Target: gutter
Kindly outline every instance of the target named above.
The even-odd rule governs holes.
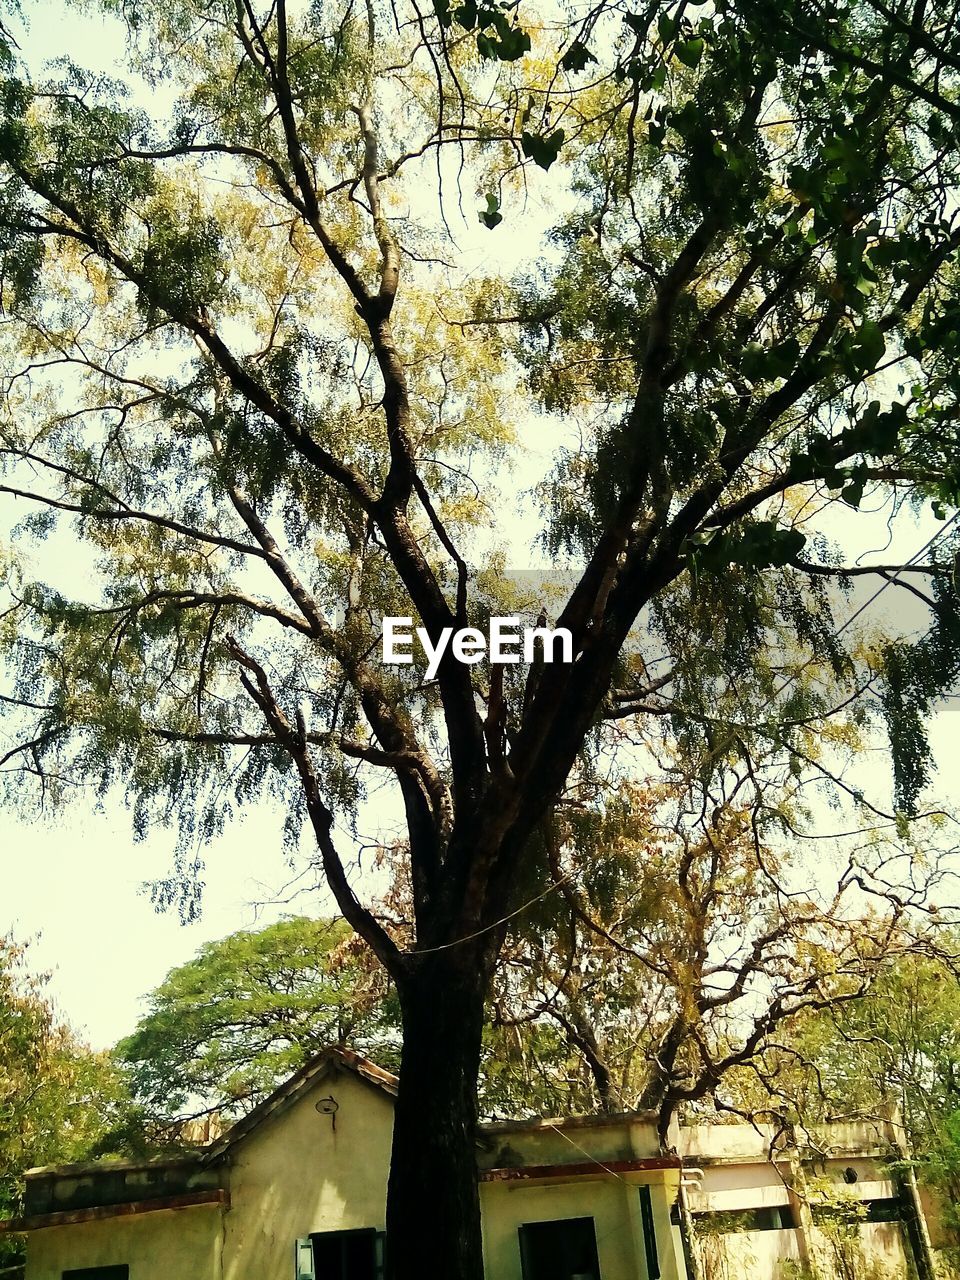
[[[52,1227],[73,1225],[90,1221],[137,1215],[156,1211],[185,1209],[200,1206],[214,1205],[228,1208],[230,1203],[229,1192],[222,1188],[164,1197],[41,1214],[0,1221],[0,1234],[27,1232]]]
[[[617,1177],[623,1174],[672,1169],[681,1170],[681,1159],[675,1155],[634,1160],[617,1160],[609,1161],[591,1160],[587,1162],[538,1165],[513,1166],[481,1170],[479,1176],[480,1182],[509,1182],[567,1178],[608,1174]]]

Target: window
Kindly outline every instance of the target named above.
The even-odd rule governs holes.
[[[881,1198],[881,1199],[841,1201],[833,1204],[814,1204],[811,1207],[814,1223],[847,1222],[856,1225],[865,1223],[897,1222],[902,1221],[902,1208],[897,1198]]]
[[[883,1222],[899,1222],[902,1217],[900,1202],[894,1198],[878,1199],[866,1201],[866,1212],[865,1221],[874,1223]]]
[[[594,1221],[592,1217],[579,1218],[523,1224],[519,1229],[519,1235],[523,1280],[601,1280],[597,1251]]]
[[[384,1234],[371,1228],[365,1229],[315,1233],[310,1236],[315,1280],[383,1280],[384,1270]]]
[[[649,1186],[641,1186],[639,1190],[640,1204],[640,1212],[645,1254],[648,1280],[659,1280],[661,1275],[658,1256],[652,1204],[651,1191]]]
[[[764,1206],[741,1210],[726,1210],[707,1213],[698,1213],[694,1215],[695,1220],[705,1219],[710,1222],[714,1230],[721,1232],[778,1230],[795,1229],[796,1223],[792,1206],[784,1205]]]
[[[129,1280],[129,1268],[127,1264],[66,1270],[62,1272],[62,1280]]]

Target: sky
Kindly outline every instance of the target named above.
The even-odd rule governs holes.
[[[64,1016],[97,1048],[108,1047],[134,1027],[144,993],[157,985],[172,966],[186,961],[204,942],[293,913],[320,914],[331,902],[310,866],[295,884],[280,840],[283,815],[266,803],[252,808],[204,851],[207,885],[202,919],[184,927],[174,913],[157,914],[143,889],[144,883],[169,873],[174,847],[174,833],[159,829],[135,844],[122,798],[116,797],[97,813],[82,799],[58,814],[39,815],[32,821],[9,810],[0,812],[0,857],[4,898],[0,902],[0,934],[11,929],[19,939],[31,939],[31,967],[51,971],[50,990]],[[109,68],[123,49],[120,28],[74,9],[37,1],[24,7],[32,25],[21,41],[25,55],[35,64],[66,49],[77,62]],[[931,731],[941,770],[936,790],[941,800],[959,801],[954,760],[959,723],[953,701],[940,708]],[[479,269],[496,243],[504,270],[530,252],[521,233],[491,241],[485,231],[463,224],[464,260]],[[832,531],[858,554],[883,547],[884,525],[838,514]],[[860,772],[881,795],[889,795],[888,764],[881,748],[864,759]],[[934,527],[929,520],[899,533],[896,546],[885,557],[916,552]],[[528,511],[519,513],[509,531],[514,546],[529,554],[532,527]],[[371,826],[396,820],[376,797],[363,812],[360,819]],[[902,593],[887,591],[875,611],[903,610]],[[63,547],[61,569],[75,575],[78,565],[70,546]],[[536,207],[536,188],[527,236],[534,237],[544,210]],[[905,613],[897,622],[901,630],[912,630],[919,622]],[[532,476],[540,464],[534,450],[526,466]],[[297,867],[302,873],[310,855],[305,845]],[[875,583],[854,598],[849,610],[874,589]]]

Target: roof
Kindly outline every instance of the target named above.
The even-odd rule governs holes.
[[[394,1099],[398,1092],[398,1078],[362,1055],[343,1047],[331,1047],[322,1051],[306,1063],[258,1105],[199,1154],[203,1163],[213,1163],[267,1119],[284,1111],[330,1073],[346,1071]],[[536,1117],[484,1123],[480,1127],[481,1138],[502,1136],[514,1132],[530,1132],[585,1127],[597,1127],[638,1123],[655,1124],[656,1112],[627,1112],[623,1113],[551,1118]]]
[[[587,1128],[640,1123],[655,1125],[660,1115],[653,1109],[621,1112],[602,1112],[591,1114],[560,1117],[533,1117],[490,1121],[480,1124],[481,1134],[494,1136],[516,1132],[533,1132],[539,1130],[561,1130],[569,1128]]]
[[[331,1073],[348,1072],[364,1083],[395,1099],[398,1091],[398,1078],[359,1053],[343,1047],[331,1046],[314,1056],[248,1113],[208,1146],[147,1159],[131,1160],[98,1160],[30,1169],[26,1175],[28,1181],[83,1175],[143,1171],[153,1168],[166,1168],[208,1166],[215,1163],[267,1119],[284,1111]],[[653,1112],[628,1112],[624,1113],[550,1118],[536,1117],[488,1122],[480,1126],[480,1142],[483,1147],[493,1139],[515,1133],[655,1122]]]
[[[340,1071],[350,1072],[363,1082],[376,1088],[393,1098],[397,1096],[398,1078],[361,1055],[342,1047],[331,1047],[324,1050],[306,1063],[257,1106],[238,1121],[202,1153],[203,1163],[210,1163],[215,1161],[269,1117],[284,1111],[327,1075]]]
[[[27,1180],[103,1172],[143,1171],[153,1168],[171,1168],[209,1163],[225,1152],[270,1115],[285,1109],[332,1071],[344,1070],[393,1097],[397,1095],[398,1078],[359,1054],[345,1048],[329,1047],[313,1057],[257,1106],[207,1147],[140,1159],[112,1159],[108,1157],[95,1160],[37,1167],[26,1171]]]
[[[238,1143],[270,1117],[282,1113],[325,1077],[347,1071],[359,1080],[393,1098],[397,1092],[397,1078],[355,1052],[333,1046],[316,1055],[255,1108],[209,1146],[148,1159],[126,1160],[107,1159],[32,1169],[26,1173],[25,1216],[0,1223],[0,1233],[152,1211],[229,1203],[229,1194],[221,1184],[223,1179],[222,1158]]]
[[[230,1151],[267,1121],[289,1109],[328,1076],[347,1073],[393,1100],[398,1092],[398,1077],[348,1048],[331,1047],[318,1053],[209,1146],[144,1160],[99,1160],[70,1165],[51,1165],[28,1171],[25,1219],[0,1225],[0,1231],[50,1225],[60,1220],[85,1221],[94,1217],[181,1207],[191,1204],[223,1203],[223,1164]],[[603,1161],[580,1142],[594,1144],[588,1135],[602,1129],[642,1124],[654,1129],[654,1116],[648,1112],[628,1112],[620,1115],[533,1117],[481,1125],[477,1142],[481,1179],[549,1178],[602,1169],[613,1172],[612,1159],[620,1170],[663,1169],[681,1164],[676,1155],[636,1149],[631,1142],[614,1152],[603,1152]],[[538,1142],[538,1158],[521,1158],[508,1144],[513,1134],[529,1135]],[[541,1145],[538,1135],[558,1134],[572,1149],[560,1156]],[[580,1131],[583,1137],[565,1137],[564,1130]]]

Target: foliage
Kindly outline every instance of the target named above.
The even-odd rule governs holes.
[[[9,936],[0,938],[0,1218],[17,1217],[21,1203],[23,1172],[30,1167],[81,1159],[100,1149],[126,1104],[123,1083],[106,1055],[92,1053],[59,1018],[44,992],[46,979],[27,970],[28,949]],[[0,1268],[16,1266],[22,1242],[15,1237],[0,1236]]]
[[[404,1280],[426,1269],[474,1280],[480,1265],[473,1130],[484,1005],[509,922],[530,903],[570,902],[545,882],[553,823],[563,851],[576,814],[603,828],[610,784],[645,766],[645,742],[697,761],[697,799],[721,791],[721,823],[773,811],[758,761],[891,828],[907,849],[931,770],[924,716],[955,676],[960,628],[954,567],[960,475],[957,291],[958,62],[950,6],[869,0],[654,4],[639,13],[604,0],[581,16],[484,4],[296,6],[241,0],[103,0],[127,25],[124,84],[69,63],[30,69],[8,47],[1,103],[2,493],[33,511],[15,530],[0,635],[7,662],[5,780],[22,800],[56,803],[85,783],[102,798],[126,790],[137,835],[162,822],[177,830],[179,856],[156,901],[198,911],[204,871],[192,852],[257,795],[280,803],[291,844],[307,829],[341,912],[390,972],[402,1012],[404,1047],[388,1208],[389,1267]],[[414,617],[431,639],[510,609],[529,620],[555,613],[571,631],[575,662],[505,666],[442,659],[435,677],[377,662],[382,616]],[[380,917],[346,869],[352,823],[384,778],[404,815],[403,852],[412,909],[407,922]],[[555,594],[502,573],[527,439],[547,455],[536,496],[541,547],[570,566],[572,584]],[[855,563],[827,538],[836,508],[869,528],[868,504],[935,519],[922,551],[897,563]],[[926,603],[926,639],[857,634],[824,586],[862,577]],[[476,278],[459,251],[450,183],[473,192],[469,230],[489,247],[531,233],[525,268]],[[844,771],[877,721],[891,737],[896,810],[865,797]],[[623,846],[680,921],[684,878],[641,842]],[[698,888],[714,905],[727,874],[721,850],[711,885],[710,815],[693,822]],[[730,880],[761,884],[764,839],[729,841]],[[824,911],[819,936],[790,942],[807,957],[835,946]],[[56,572],[64,533],[82,549],[79,573]],[[527,189],[551,209],[550,235],[523,208]],[[415,1190],[442,1167],[428,1225]],[[809,812],[799,800],[778,819],[807,835]],[[705,1097],[717,1064],[681,1087]],[[713,961],[686,957],[695,992]],[[842,996],[842,975],[815,998]]]
[[[921,944],[909,956],[889,957],[861,999],[837,1005],[800,1019],[788,1040],[794,1056],[792,1067],[773,1072],[781,1099],[808,1123],[823,1117],[883,1115],[896,1107],[922,1181],[940,1191],[947,1222],[956,1227],[955,1205],[960,1184],[960,1018],[958,1014],[957,935],[955,929],[942,927],[928,931]]]
[[[882,831],[832,839],[821,829],[814,858],[792,823],[799,794],[796,782],[753,761],[764,781],[763,804],[738,804],[736,777],[702,790],[691,760],[684,770],[674,757],[674,778],[642,789],[628,783],[607,792],[603,817],[561,808],[554,823],[548,873],[564,906],[534,907],[512,929],[494,980],[493,1032],[484,1069],[483,1101],[554,1112],[647,1108],[657,1110],[663,1133],[677,1110],[776,1108],[777,1072],[789,1052],[819,1062],[823,1049],[801,1043],[822,1009],[855,1019],[862,1000],[872,1008],[894,973],[950,954],[950,937],[932,937],[923,918],[909,913],[888,877],[891,858],[905,857]],[[911,848],[918,898],[934,890],[951,859],[937,849],[937,832],[914,829]],[[863,1097],[863,1088],[850,1078],[835,1096]],[[743,1091],[745,1073],[754,1079],[756,1092],[751,1103]]]
[[[380,974],[364,959],[344,922],[297,918],[286,919],[256,931],[240,931],[203,947],[196,958],[172,970],[147,999],[148,1008],[133,1033],[118,1044],[114,1055],[128,1070],[130,1091],[156,1129],[214,1110],[225,1120],[247,1112],[314,1054],[334,1043],[370,1053],[387,1068],[396,1063],[397,1012]]]

